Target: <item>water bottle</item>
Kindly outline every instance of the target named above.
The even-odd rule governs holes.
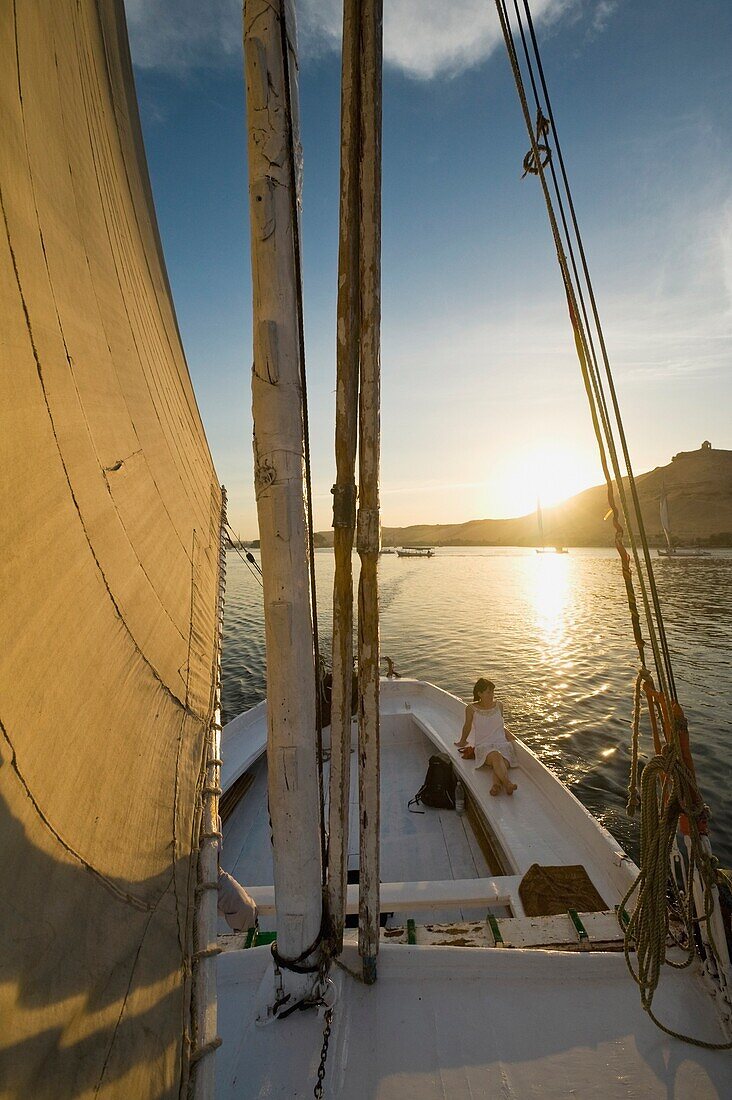
[[[465,791],[462,782],[458,780],[455,789],[455,810],[460,815],[464,814],[466,806],[465,799]]]

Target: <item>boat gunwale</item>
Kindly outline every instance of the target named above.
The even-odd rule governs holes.
[[[582,863],[599,891],[609,905],[618,902],[638,875],[637,867],[621,845],[561,780],[521,739],[517,737],[515,745],[519,766],[537,790],[550,804],[554,826],[573,837],[577,845],[577,863]],[[427,681],[404,677],[397,680],[382,678],[380,707],[382,716],[399,715],[409,716],[417,727],[438,750],[449,754],[457,775],[466,787],[480,814],[486,822],[491,840],[496,846],[503,866],[504,874],[489,877],[498,881],[523,875],[529,866],[519,866],[516,850],[502,828],[496,812],[502,809],[497,800],[487,797],[488,773],[484,775],[460,757],[452,743],[452,735],[443,736],[414,704],[421,700],[442,710],[449,723],[461,723],[464,703],[455,695]],[[266,699],[233,719],[224,728],[222,740],[223,757],[222,784],[224,791],[266,753]],[[234,764],[227,760],[228,750],[235,746],[240,749]],[[238,746],[247,733],[252,738],[249,744]],[[609,885],[612,890],[612,897],[606,897]]]

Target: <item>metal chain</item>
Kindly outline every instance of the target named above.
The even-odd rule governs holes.
[[[323,1033],[323,1038],[320,1061],[317,1073],[317,1080],[314,1090],[314,1094],[315,1100],[321,1100],[324,1094],[324,1081],[333,1014],[333,1007],[326,1008],[324,1016],[325,1021]]]
[[[321,1005],[324,1009],[324,1027],[320,1061],[317,1073],[317,1079],[314,1089],[314,1097],[318,1100],[324,1096],[324,1082],[335,1000],[329,1005],[326,999],[329,984],[335,994],[335,986],[329,976],[330,966],[333,959],[328,944],[324,943],[321,950],[317,987],[318,999],[315,1003]]]

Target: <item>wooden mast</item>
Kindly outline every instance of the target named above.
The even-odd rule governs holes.
[[[362,958],[364,980],[369,984],[376,979],[376,961],[379,945],[379,854],[380,832],[379,782],[379,642],[377,573],[380,539],[379,494],[380,409],[381,139],[382,0],[361,0],[361,52],[360,279],[359,505],[357,527],[357,547],[361,563],[358,594],[359,755],[360,867],[359,916],[359,952]]]
[[[291,152],[299,150],[296,76],[295,17],[291,0],[246,0],[244,15],[244,38],[247,103],[254,330],[253,400],[255,484],[261,545],[267,666],[269,803],[274,851],[274,879],[278,919],[278,955],[297,960],[319,937],[322,912],[314,659],[303,468],[304,447],[299,330],[300,308],[296,253],[299,235],[295,217],[298,197],[292,190],[299,173]],[[297,999],[311,990],[313,976],[283,969],[285,992]]]
[[[356,458],[359,362],[359,271],[360,49],[360,0],[344,0],[342,59],[340,209],[337,323],[337,372],[335,449],[337,470],[333,509],[335,574],[334,578],[329,838],[327,895],[333,945],[336,954],[342,950],[346,891],[348,846],[353,649],[353,594],[352,555],[356,517],[355,462]]]

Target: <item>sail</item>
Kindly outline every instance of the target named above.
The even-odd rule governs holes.
[[[152,204],[121,0],[18,0],[0,5],[0,525],[3,551],[0,567],[0,944],[0,1081],[13,1097],[178,1097],[187,1075],[191,937],[202,766],[216,658],[220,492],[182,350]]]
[[[542,508],[540,499],[537,497],[537,521],[539,533],[539,546],[542,547],[545,545],[545,540]]]
[[[672,548],[668,504],[667,494],[663,490],[660,500],[660,517],[661,523],[669,550]]]

